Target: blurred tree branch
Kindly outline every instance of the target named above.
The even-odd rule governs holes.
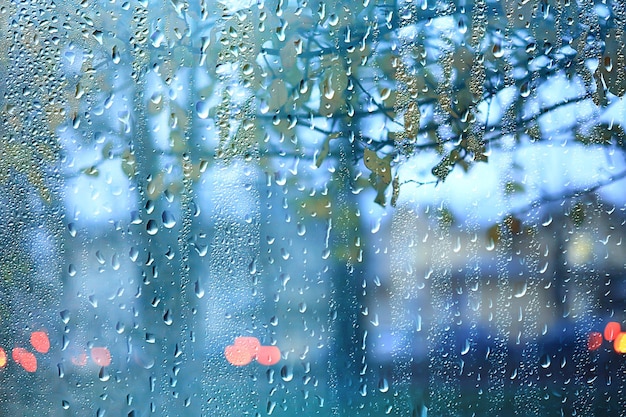
[[[557,194],[546,194],[529,204],[512,211],[508,214],[516,217],[520,217],[536,209],[551,203],[560,203],[594,193],[602,188],[613,184],[626,178],[626,170],[617,173],[597,182],[593,185],[573,189],[565,190],[561,193]]]

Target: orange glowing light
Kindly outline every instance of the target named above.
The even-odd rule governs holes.
[[[34,354],[22,348],[14,348],[12,351],[12,356],[14,361],[20,365],[28,372],[35,372],[37,369],[37,360]]]
[[[243,337],[237,337],[234,342],[234,346],[239,346],[251,352],[255,357],[260,345],[260,341],[255,337],[247,337],[241,336]]]
[[[598,349],[601,347],[603,340],[602,336],[603,335],[598,332],[591,332],[588,337],[588,350],[593,351]]]
[[[279,362],[281,357],[281,353],[278,347],[274,346],[260,346],[258,350],[257,358],[256,358],[258,362],[262,365],[267,365],[265,366],[273,365]]]
[[[42,353],[47,353],[50,348],[50,342],[48,336],[45,332],[41,331],[32,332],[30,338],[30,343],[37,352]]]
[[[91,349],[91,357],[94,363],[102,367],[108,366],[111,362],[111,355],[109,350],[105,347],[95,347]]]
[[[0,348],[0,368],[5,367],[7,363],[7,356],[5,351],[3,350],[5,349]]]
[[[224,353],[228,362],[236,366],[243,366],[249,364],[255,359],[262,365],[272,365],[279,362],[281,353],[279,349],[275,346],[262,346],[259,340],[255,337],[250,337],[242,336],[236,338],[233,345],[226,346]]]
[[[239,345],[230,345],[226,347],[224,353],[227,361],[233,365],[238,366],[243,366],[248,364],[254,359],[254,355],[248,347]]]
[[[614,349],[617,353],[624,354],[626,353],[626,333],[624,332],[620,332],[615,338],[614,345]]]
[[[71,357],[71,361],[74,365],[81,366],[85,366],[87,362],[87,356],[85,352],[81,352],[81,353],[75,356]]]
[[[621,327],[620,323],[616,322],[608,322],[604,330],[604,339],[610,342],[615,340],[617,336],[621,331]]]

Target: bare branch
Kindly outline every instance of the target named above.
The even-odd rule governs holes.
[[[604,187],[612,184],[626,178],[626,170],[624,170],[603,180],[598,182],[594,185],[575,189],[567,190],[558,194],[547,194],[525,206],[510,212],[511,215],[518,216],[529,213],[532,210],[550,203],[559,202],[576,198],[593,193]]]

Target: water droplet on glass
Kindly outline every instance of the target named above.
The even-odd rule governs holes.
[[[553,220],[552,216],[549,216],[549,218],[542,222],[542,226],[546,227],[550,225],[551,224]]]
[[[129,257],[133,262],[137,261],[139,254],[138,250],[134,247],[131,247],[129,251]]]
[[[153,93],[150,99],[152,103],[157,104],[157,105],[160,104],[163,98],[163,94],[159,92],[154,92],[156,93]]]
[[[242,69],[242,73],[247,76],[248,76],[252,75],[254,71],[254,67],[251,64],[247,63],[243,65]]]
[[[66,58],[70,65],[73,65],[75,61],[76,57],[76,53],[72,51],[68,51],[64,53],[64,57]]]
[[[328,77],[323,85],[323,94],[326,99],[331,100],[334,98],[335,94],[335,90],[333,87],[330,77]]]
[[[378,390],[383,393],[387,392],[389,389],[389,384],[387,379],[383,377],[384,378],[381,378],[378,384]]]
[[[306,81],[305,80],[301,80],[299,84],[299,89],[300,94],[306,94],[308,91],[308,85]]]
[[[381,220],[382,219],[378,218],[374,220],[373,219],[371,226],[370,231],[372,234],[376,234],[380,229],[381,224]]]
[[[98,306],[98,301],[95,295],[90,295],[88,298],[89,303],[95,308],[99,307]]]
[[[205,293],[199,281],[196,281],[194,286],[194,290],[195,294],[198,298],[202,298],[203,297]]]
[[[207,119],[209,116],[210,107],[208,103],[204,101],[198,101],[196,104],[196,111],[198,115],[199,118],[203,119]]]
[[[522,298],[527,292],[527,284],[525,281],[516,291],[514,295],[515,298]]]
[[[467,24],[464,17],[461,17],[458,22],[457,26],[459,31],[461,34],[465,34],[467,31]]]
[[[287,284],[291,279],[291,275],[287,274],[281,274],[280,276],[280,280],[281,284],[283,287],[283,289],[287,289]]]
[[[280,186],[284,186],[286,184],[286,180],[287,180],[285,172],[281,171],[277,171],[274,176],[276,184]]]
[[[103,32],[99,30],[95,30],[92,35],[101,46],[103,43]]]
[[[158,226],[155,220],[151,219],[147,222],[146,227],[147,233],[150,235],[156,235],[158,231]]]
[[[164,41],[165,41],[165,37],[163,33],[161,31],[157,30],[151,35],[151,40],[152,44],[155,48],[159,48]]]
[[[282,26],[278,26],[276,29],[276,34],[279,41],[283,42],[286,38],[286,34],[287,22],[285,22]]]
[[[292,381],[293,377],[293,370],[291,366],[290,365],[286,365],[281,368],[280,375],[281,373],[281,378],[286,382]]]
[[[106,261],[105,260],[104,256],[102,255],[101,251],[96,251],[95,254],[97,260],[99,264],[104,265]]]
[[[530,94],[530,90],[528,81],[525,81],[520,87],[520,95],[524,98],[528,97]]]
[[[262,99],[259,105],[259,109],[262,114],[266,114],[270,109],[268,102]]]
[[[98,377],[101,381],[105,382],[109,380],[110,379],[110,375],[108,372],[106,367],[101,367],[99,372]]]
[[[163,318],[165,324],[169,326],[170,325],[174,322],[173,321],[172,315],[169,309],[165,311]]]
[[[163,224],[166,228],[170,229],[174,227],[176,224],[176,220],[174,216],[169,211],[165,210],[164,210],[162,214],[162,218]]]
[[[504,54],[504,52],[500,41],[498,39],[494,44],[492,50],[492,52],[495,58],[501,58]]]
[[[119,255],[117,254],[113,254],[111,260],[111,265],[114,271],[115,270],[119,270],[120,266],[121,266],[120,264]]]
[[[470,344],[468,339],[465,339],[464,344],[461,350],[461,355],[465,355],[469,352],[470,348]]]
[[[63,409],[66,410],[70,408],[70,403],[68,401],[64,400],[62,400],[61,404]]]
[[[462,247],[461,242],[459,237],[457,237],[457,241],[455,247],[453,248],[453,252],[455,253],[459,253]]]
[[[114,64],[119,64],[120,60],[121,62],[121,57],[118,49],[117,46],[113,46],[111,56]]]
[[[64,310],[60,312],[61,319],[64,324],[68,324],[70,320],[70,313],[68,310]]]
[[[155,206],[154,201],[150,200],[148,200],[145,205],[146,212],[147,214],[151,214],[154,210]]]
[[[208,250],[209,246],[205,244],[195,243],[193,243],[193,246],[196,251],[200,257],[205,257],[208,252]]]

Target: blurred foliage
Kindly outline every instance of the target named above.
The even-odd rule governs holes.
[[[348,6],[320,1],[293,4],[271,0],[257,4],[165,2],[150,13],[145,1],[131,1],[124,6],[71,1],[42,10],[42,17],[35,20],[13,6],[4,7],[0,23],[20,40],[12,49],[3,41],[3,60],[15,49],[41,62],[41,70],[52,77],[32,77],[31,90],[44,89],[38,96],[50,137],[69,128],[79,133],[100,125],[110,136],[147,135],[145,117],[168,117],[169,150],[182,168],[182,154],[189,153],[196,139],[190,133],[207,124],[202,119],[215,121],[218,145],[202,146],[191,156],[194,163],[212,153],[225,160],[252,156],[259,147],[267,154],[312,158],[319,169],[330,155],[336,158],[339,141],[350,141],[353,163],[363,160],[378,205],[398,200],[403,179],[393,182],[403,162],[421,152],[435,151],[441,156],[430,172],[436,181],[444,181],[457,166],[466,171],[475,163],[488,161],[489,150],[509,134],[519,141],[542,141],[552,139],[540,126],[540,119],[568,105],[585,101],[594,107],[589,111],[600,116],[624,91],[624,6],[615,2],[596,6],[591,2],[495,2],[480,0],[468,3],[425,2],[421,7],[411,3],[357,2]],[[603,124],[584,114],[573,116],[556,129],[569,129],[581,144],[622,145],[625,136],[619,123]],[[4,101],[4,140],[20,130],[21,115],[40,113],[30,98],[17,103],[17,90]],[[127,82],[136,82],[141,91],[127,109],[118,111],[116,120],[103,120],[101,109],[109,109],[114,96],[131,87]],[[107,143],[110,158],[119,158],[123,171],[132,178],[136,172],[134,149],[121,141]],[[545,98],[545,89],[562,76],[578,87],[555,104]],[[37,166],[42,159],[12,147],[4,164],[13,167]],[[24,169],[45,199],[45,181],[38,169]],[[205,70],[207,82],[194,81],[190,71]],[[507,182],[505,193],[524,192],[517,184]],[[95,175],[98,167],[83,167],[84,174]],[[320,135],[317,141],[307,138],[307,131]],[[388,172],[381,176],[381,160]],[[184,95],[180,83],[189,84]],[[158,84],[158,91],[147,91]]]
[[[189,248],[207,236],[191,236],[192,182],[200,182],[209,165],[227,166],[240,158],[266,175],[268,184],[294,184],[305,198],[296,198],[298,222],[313,221],[327,241],[321,257],[349,265],[350,274],[363,259],[362,220],[352,198],[366,188],[380,206],[397,205],[404,183],[426,184],[445,181],[455,169],[470,170],[476,163],[493,161],[492,150],[507,139],[510,144],[545,142],[564,137],[586,145],[602,145],[622,153],[625,133],[618,121],[607,122],[608,109],[624,96],[625,11],[621,2],[505,1],[341,2],[276,0],[223,2],[173,0],[108,2],[32,0],[0,6],[0,29],[8,35],[0,41],[1,127],[0,186],[8,188],[14,201],[21,198],[20,179],[30,184],[42,201],[52,201],[56,194],[50,191],[60,177],[100,177],[111,160],[141,196],[127,236],[140,242],[143,284],[157,277],[154,254],[166,254],[160,264],[162,276],[173,276],[172,282],[153,290],[177,308],[184,306],[179,289],[189,288]],[[9,230],[11,246],[0,253],[2,281],[13,284],[15,277],[29,277],[33,263],[26,257],[24,224]],[[533,234],[515,214],[508,214],[487,232],[490,243]],[[163,217],[168,204],[180,209],[179,224],[156,236],[146,237],[148,219]],[[430,163],[420,181],[403,179],[402,164],[421,156]],[[358,299],[351,281],[337,272],[338,303]],[[459,225],[454,213],[444,205],[432,211],[442,230]],[[577,202],[567,209],[570,220],[580,228],[589,217],[589,208]],[[511,196],[527,191],[522,180],[504,178],[504,194]],[[183,320],[174,323],[172,334],[188,334]],[[162,314],[146,302],[146,316]],[[255,234],[237,247],[261,241]],[[288,196],[273,197],[289,208]],[[338,318],[356,328],[349,316]],[[571,89],[555,91],[564,81]],[[229,254],[230,266],[241,259]],[[174,363],[177,359],[169,357],[161,365]]]

